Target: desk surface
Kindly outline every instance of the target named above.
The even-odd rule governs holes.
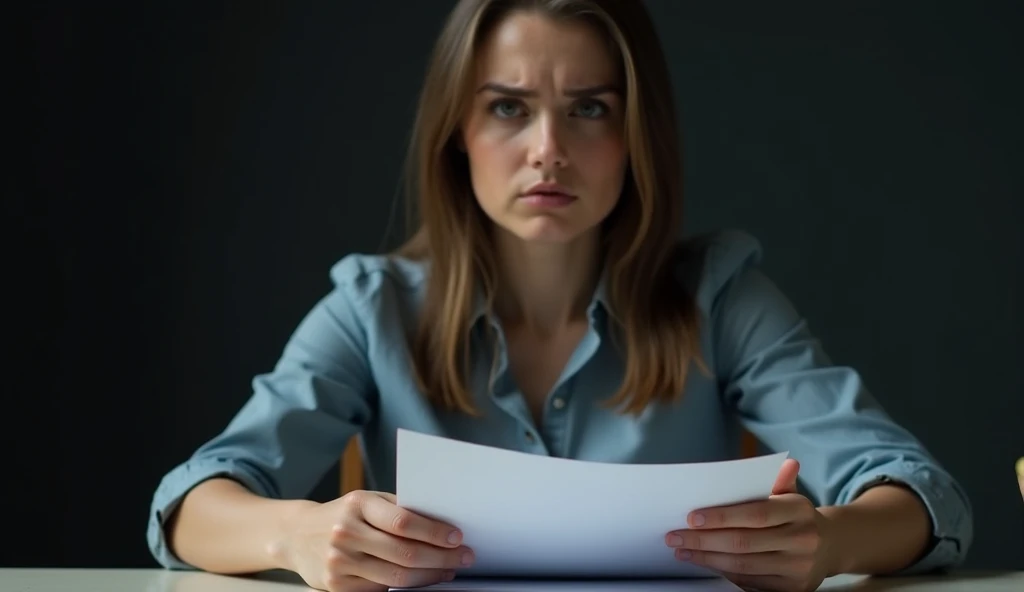
[[[0,568],[0,590],[7,592],[180,592],[292,592],[310,590],[294,574],[273,572],[250,578],[221,576],[198,572],[181,572],[158,569],[52,569]],[[1024,589],[1024,572],[965,572],[960,574],[932,577],[902,578],[870,578],[841,576],[827,580],[821,589],[836,592],[946,592],[959,591],[982,592],[1018,592]],[[677,584],[630,582],[621,584],[621,591],[642,592],[646,590],[664,592],[675,590],[685,592],[688,588],[684,580]],[[615,585],[576,585],[573,590],[619,590]],[[549,587],[524,585],[521,589],[516,587],[515,592],[544,589]],[[563,586],[557,586],[550,589],[569,590]],[[470,592],[475,588],[466,587],[463,591]]]

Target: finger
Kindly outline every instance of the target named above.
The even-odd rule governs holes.
[[[363,578],[349,575],[331,575],[326,578],[323,585],[323,589],[327,592],[389,592],[389,586],[370,581]]]
[[[772,490],[772,495],[778,495],[786,493],[797,493],[797,479],[800,467],[799,461],[793,459],[785,459]]]
[[[751,592],[788,590],[800,590],[804,588],[797,587],[795,582],[785,577],[772,575],[761,575],[739,574],[724,572],[720,572],[723,577],[740,587]]]
[[[445,548],[456,548],[462,543],[462,533],[452,526],[439,521],[429,519],[404,508],[402,508],[379,496],[364,496],[360,501],[362,515],[366,522],[377,529],[400,537],[419,541]]]
[[[454,579],[456,573],[452,570],[421,568],[410,568],[394,564],[372,556],[367,555],[359,558],[355,565],[354,575],[369,581],[391,588],[413,588],[433,585]]]
[[[728,553],[704,551],[696,551],[685,549],[679,549],[674,553],[677,559],[718,571],[738,574],[757,575],[794,576],[807,572],[806,560],[802,557],[779,552],[751,553]]]
[[[684,530],[671,533],[666,537],[666,544],[671,547],[696,551],[708,551],[730,553],[760,553],[774,551],[804,550],[804,537],[797,537],[794,529],[788,525],[767,528],[736,528],[705,530]]]
[[[691,528],[703,530],[729,528],[765,528],[781,525],[800,519],[809,506],[809,500],[797,494],[787,494],[779,497],[736,505],[702,509],[692,512],[687,518],[687,523]]]
[[[464,546],[453,549],[442,548],[412,539],[404,538],[378,530],[366,534],[360,549],[363,552],[388,562],[411,568],[452,569],[470,567],[474,561],[474,554],[469,548]]]

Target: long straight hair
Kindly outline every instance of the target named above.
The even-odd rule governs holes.
[[[595,28],[617,52],[625,80],[625,138],[630,156],[622,196],[602,226],[602,245],[610,306],[610,320],[626,361],[622,385],[607,403],[626,413],[638,413],[654,401],[671,401],[681,396],[691,363],[700,364],[698,314],[693,296],[680,284],[675,273],[677,236],[682,206],[679,146],[669,73],[652,21],[640,0],[460,0],[449,16],[432,54],[419,100],[409,155],[408,192],[419,226],[396,254],[429,262],[425,303],[411,349],[419,386],[434,405],[476,416],[477,411],[468,388],[471,318],[478,293],[492,303],[496,280],[495,257],[488,230],[491,223],[473,197],[467,155],[458,148],[456,136],[475,76],[475,55],[491,29],[512,11],[531,11],[557,19],[582,20]]]

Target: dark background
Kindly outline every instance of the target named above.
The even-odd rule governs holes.
[[[15,471],[4,470],[5,525],[0,564],[11,566],[151,566],[144,532],[150,496],[163,474],[221,428],[247,397],[251,375],[270,369],[296,322],[327,289],[329,265],[351,251],[375,251],[401,237],[401,216],[391,220],[413,107],[427,52],[452,1],[396,2],[74,3],[32,3],[27,53],[28,110],[6,114],[28,137],[16,149],[13,190],[5,201],[7,284],[10,350],[2,431]],[[686,151],[687,231],[738,226],[760,237],[766,249],[765,267],[798,304],[836,361],[857,366],[893,416],[913,430],[966,487],[975,505],[977,536],[967,564],[981,568],[1024,568],[1024,510],[1012,464],[1024,451],[1022,278],[1022,52],[1020,3],[948,2],[820,3],[799,10],[789,3],[649,1],[672,65]],[[336,491],[337,472],[328,475],[313,497],[324,500]]]

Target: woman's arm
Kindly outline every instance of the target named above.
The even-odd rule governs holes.
[[[706,298],[711,312],[714,363],[726,403],[735,409],[742,424],[770,449],[787,452],[800,463],[799,484],[842,536],[845,553],[839,568],[869,573],[916,572],[952,567],[963,561],[973,536],[972,508],[962,488],[911,433],[891,419],[863,385],[859,372],[831,362],[805,321],[778,288],[754,266],[759,258],[759,245],[749,237],[734,234],[720,240],[709,261],[713,298]]]
[[[927,509],[920,498],[907,488],[893,485],[880,485],[869,489],[849,504],[823,507],[818,510],[829,520],[832,564],[828,576],[846,573],[865,574],[884,574],[897,572],[917,562],[926,554],[932,543],[932,526]]]
[[[165,526],[169,541],[169,552],[183,562],[205,571],[229,574],[252,573],[274,569],[290,569],[282,560],[282,555],[277,551],[295,512],[313,503],[301,500],[274,500],[255,495],[236,481],[220,478],[213,478],[198,485],[188,494],[179,508],[170,518]]]
[[[301,322],[285,346],[282,356],[271,373],[255,377],[251,397],[222,432],[203,445],[185,462],[174,468],[164,477],[153,497],[148,534],[151,552],[162,566],[174,568],[199,567],[216,571],[245,571],[253,567],[267,567],[264,549],[283,516],[295,505],[278,501],[305,498],[331,465],[338,462],[346,443],[372,418],[375,390],[367,355],[366,337],[360,317],[359,296],[351,286],[358,270],[351,261],[336,268],[336,289],[319,302]]]

